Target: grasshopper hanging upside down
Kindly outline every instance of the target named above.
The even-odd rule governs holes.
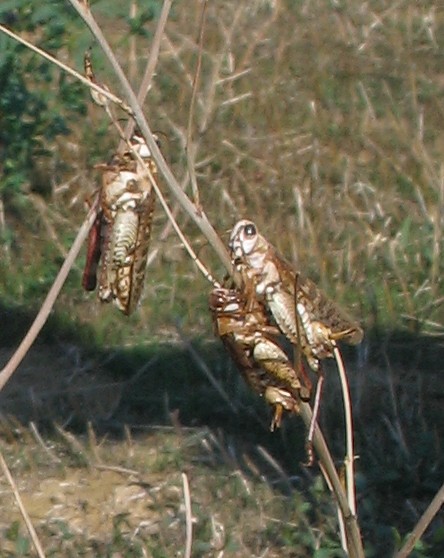
[[[147,172],[147,168],[156,180],[157,170],[145,141],[140,136],[134,135],[130,144],[139,157],[129,150],[121,155],[115,154],[110,163],[98,166],[103,172],[102,183],[99,193],[99,206],[98,215],[89,235],[86,263],[82,283],[85,290],[95,290],[97,282],[97,269],[100,262],[98,296],[101,301],[108,302],[113,301],[124,314],[129,315],[135,310],[140,299],[143,287],[155,200],[155,194]]]
[[[317,373],[319,378],[317,385],[313,408],[313,415],[307,439],[309,454],[315,425],[318,413],[324,377],[321,363],[323,359],[334,358],[338,340],[354,345],[362,342],[363,332],[358,323],[348,316],[348,314],[327,297],[310,279],[304,277],[295,270],[259,232],[254,222],[244,219],[235,224],[230,236],[229,247],[234,268],[240,273],[244,282],[253,293],[252,300],[256,297],[268,308],[280,330],[305,358],[311,369]]]
[[[363,333],[359,325],[321,291],[312,281],[296,272],[292,267],[258,231],[253,221],[241,220],[234,227],[231,233],[229,246],[234,267],[239,271],[245,282],[251,284],[257,297],[264,302],[272,314],[281,332],[295,345],[299,345],[311,369],[318,373],[321,359],[333,357],[336,341],[342,340],[350,344],[357,344],[361,342]]]
[[[278,332],[276,328],[270,325],[263,305],[256,299],[249,301],[242,291],[225,288],[216,288],[211,292],[209,304],[212,314],[216,333],[222,340],[249,386],[257,393],[264,397],[267,402],[275,409],[270,427],[272,431],[280,426],[284,410],[293,413],[298,413],[301,396],[305,398],[306,392],[289,360],[286,355],[273,338]]]

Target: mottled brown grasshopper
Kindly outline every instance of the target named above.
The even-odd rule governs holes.
[[[240,272],[245,283],[252,285],[255,296],[262,300],[269,309],[282,333],[295,345],[300,347],[311,369],[318,373],[321,359],[333,357],[336,341],[343,341],[350,344],[360,343],[364,334],[358,323],[348,316],[346,312],[332,301],[309,279],[296,272],[292,267],[258,231],[253,221],[241,220],[234,227],[231,233],[229,246],[234,267]]]
[[[363,332],[359,324],[354,320],[341,308],[332,301],[309,279],[298,273],[259,232],[254,222],[247,220],[241,220],[234,226],[230,236],[229,247],[234,268],[241,274],[244,284],[249,286],[251,300],[258,299],[270,312],[280,330],[297,349],[299,363],[297,367],[299,376],[304,380],[305,385],[309,386],[300,356],[304,356],[310,368],[319,374],[313,406],[313,416],[309,429],[307,441],[310,464],[312,460],[311,445],[319,408],[322,387],[324,379],[321,363],[323,359],[337,357],[337,341],[342,341],[354,345],[360,343],[363,337]]]
[[[155,194],[147,172],[149,170],[155,180],[157,176],[157,170],[145,141],[136,134],[131,141],[131,149],[121,155],[115,154],[110,163],[98,166],[103,173],[101,187],[99,193],[99,208],[96,220],[90,232],[87,253],[87,258],[82,283],[85,290],[95,290],[97,282],[97,270],[100,263],[98,295],[100,300],[104,302],[113,301],[124,314],[129,315],[135,310],[140,299],[143,287],[151,230],[152,219],[155,203]]]
[[[256,299],[250,302],[244,292],[236,289],[214,288],[210,295],[210,309],[212,313],[216,333],[222,340],[249,386],[266,400],[275,409],[270,428],[272,430],[280,426],[283,412],[298,413],[300,397],[308,396],[307,390],[302,386],[298,377],[287,356],[277,343],[275,337],[279,333],[276,327],[270,325],[264,306]]]

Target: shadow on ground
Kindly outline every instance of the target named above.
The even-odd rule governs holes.
[[[179,343],[107,350],[81,345],[78,339],[85,339],[85,332],[61,329],[54,318],[0,395],[0,411],[3,417],[11,417],[23,424],[36,423],[41,431],[51,431],[54,422],[77,434],[84,432],[88,422],[99,436],[123,439],[127,428],[136,436],[155,426],[208,427],[215,435],[231,460],[246,471],[254,467],[287,493],[290,488],[289,483],[301,489],[314,475],[300,465],[305,459],[305,430],[299,417],[288,417],[279,433],[269,433],[270,414],[263,401],[249,393],[219,342]],[[402,533],[410,530],[442,483],[444,456],[441,443],[444,434],[442,368],[444,345],[442,340],[396,333],[368,336],[362,347],[345,353],[354,406],[357,451],[359,455],[357,480],[360,514],[365,538],[381,549],[393,538],[392,525]],[[333,454],[340,461],[343,454],[342,406],[334,367],[329,366],[322,404],[321,422]],[[1,323],[11,323],[11,328],[1,328],[0,366],[7,361],[30,321],[24,312],[11,319],[10,310],[0,314]],[[428,536],[431,541],[443,526],[441,521],[436,521]],[[280,466],[285,473],[283,484],[277,471]],[[277,467],[270,463],[269,456],[278,463]]]

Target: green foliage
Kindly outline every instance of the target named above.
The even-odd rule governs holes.
[[[143,8],[139,12],[134,18],[126,18],[129,25],[129,29],[131,34],[143,36],[150,36],[146,29],[145,24],[150,21],[157,19],[161,8],[161,2],[152,1],[150,2],[144,3]]]
[[[22,534],[19,521],[14,521],[6,531],[4,536],[6,540],[11,542],[14,544],[15,550],[14,556],[18,558],[29,555],[30,545],[29,539]]]
[[[52,64],[33,53],[5,35],[0,34],[0,154],[2,178],[0,189],[0,196],[5,200],[9,200],[25,192],[33,182],[36,160],[48,156],[54,139],[69,132],[70,123],[80,115],[85,115],[84,93],[77,82],[71,83]],[[40,5],[24,1],[2,2],[0,9],[0,22],[13,25],[15,32],[30,33],[34,35],[36,45],[55,54],[66,45],[68,33],[72,32],[72,23],[66,11],[65,3],[60,1]]]

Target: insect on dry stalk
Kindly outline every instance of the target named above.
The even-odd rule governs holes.
[[[277,343],[276,336],[280,333],[275,326],[270,325],[264,305],[254,298],[252,307],[245,293],[238,289],[216,288],[211,291],[210,298],[210,309],[212,313],[216,333],[222,340],[247,383],[254,391],[262,396],[275,409],[270,428],[272,430],[279,427],[281,423],[283,412],[298,413],[300,398],[304,398],[308,395],[300,381],[286,354]]]
[[[101,262],[99,276],[99,299],[104,302],[114,301],[118,308],[128,316],[134,311],[140,299],[143,287],[155,200],[156,196],[148,175],[147,169],[155,181],[157,177],[157,168],[151,156],[150,150],[142,136],[134,134],[128,144],[129,150],[115,153],[109,163],[96,166],[103,172],[102,183],[99,193],[99,208],[96,220],[89,234],[86,263],[82,283],[85,290],[96,290],[98,269]],[[111,120],[121,132],[106,97],[91,88],[91,95],[94,102],[105,109]],[[85,75],[91,83],[97,84],[92,65],[90,49],[84,55],[84,65]],[[108,87],[102,85],[107,92]]]
[[[322,292],[312,281],[298,273],[291,266],[264,237],[260,235],[253,221],[242,220],[236,224],[231,233],[229,246],[233,264],[247,282],[252,283],[256,295],[266,303],[283,334],[295,345],[299,345],[311,369],[318,372],[321,359],[333,358],[336,341],[344,341],[350,344],[360,343],[364,334],[360,326]]]
[[[234,227],[230,236],[229,247],[234,268],[240,273],[245,284],[250,285],[251,299],[257,298],[267,306],[280,330],[303,355],[311,369],[319,374],[314,406],[313,421],[309,430],[308,441],[311,442],[318,409],[323,378],[321,364],[321,360],[334,357],[337,341],[344,341],[350,344],[356,344],[362,341],[363,332],[360,326],[332,301],[309,279],[296,272],[293,268],[259,232],[253,221],[241,220]],[[304,378],[303,367],[298,371],[299,377]]]
[[[101,187],[99,193],[99,209],[96,221],[91,230],[88,243],[87,258],[82,284],[86,290],[94,290],[96,286],[97,269],[100,263],[98,292],[100,300],[104,302],[113,301],[122,312],[128,315],[134,311],[140,299],[143,287],[151,230],[152,219],[155,203],[155,194],[146,172],[145,164],[153,177],[157,177],[157,170],[145,141],[139,135],[134,135],[131,141],[131,149],[121,154],[115,154],[109,163],[97,166],[103,173]],[[138,154],[144,164],[134,155],[133,150]]]

